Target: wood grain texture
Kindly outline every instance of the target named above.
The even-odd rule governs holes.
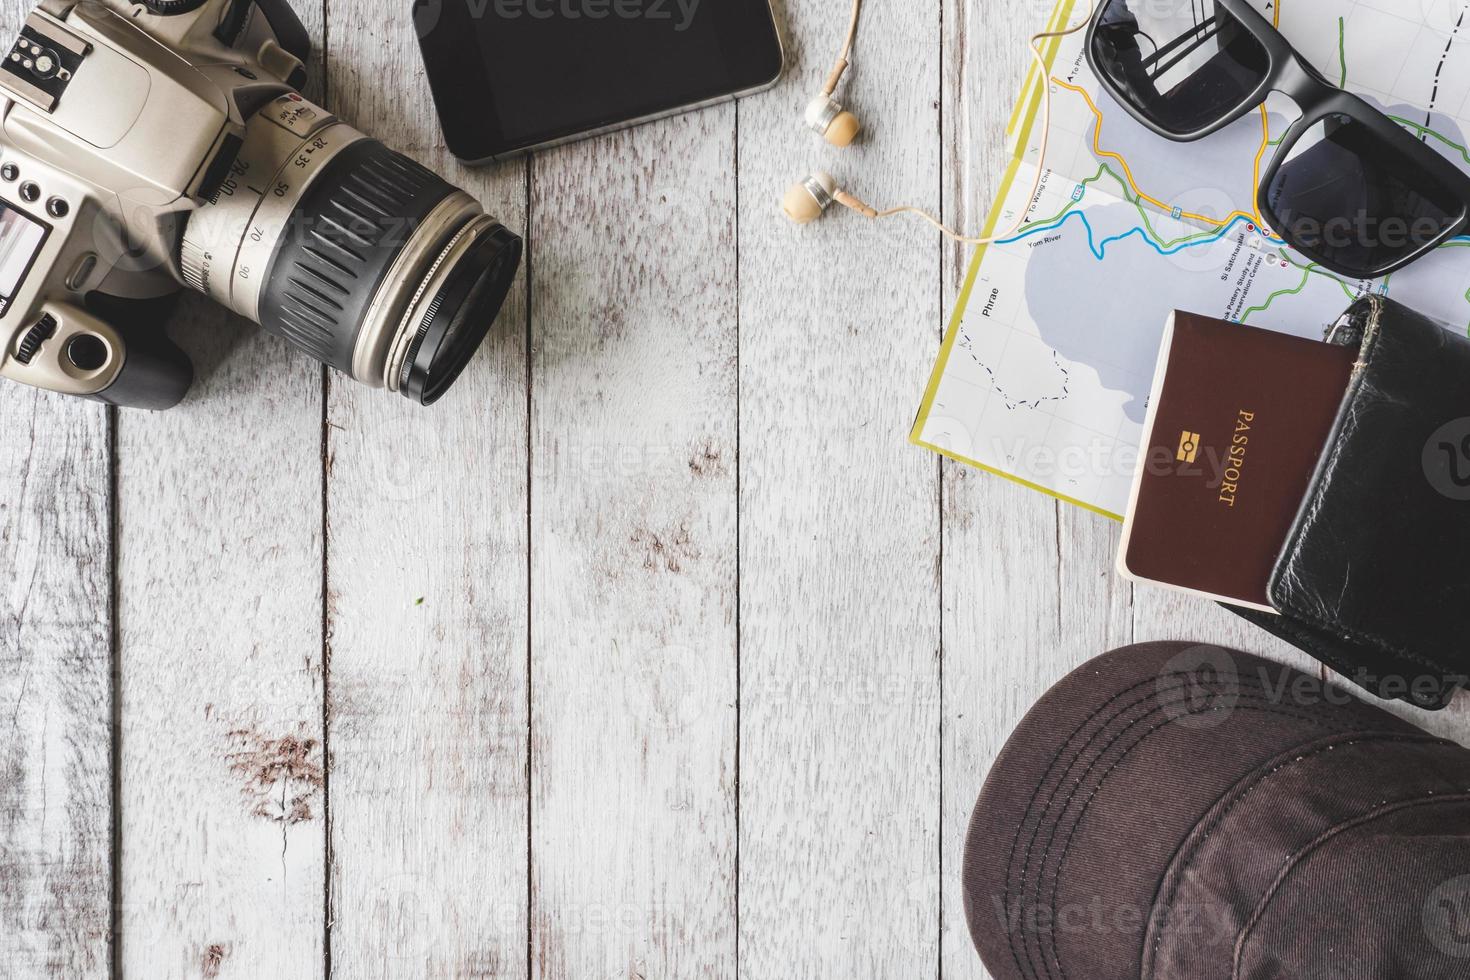
[[[988,771],[1015,726],[1051,685],[1092,657],[1132,641],[1132,589],[1111,572],[1120,530],[1114,522],[956,463],[944,461],[944,660],[942,973],[947,978],[984,977],[965,921],[960,871],[970,814]],[[946,0],[944,7],[944,183],[946,220],[972,234],[985,223],[1011,158],[1004,128],[1031,61],[1025,45],[1049,12],[1029,3],[1011,3],[1015,16],[997,17],[964,0]],[[947,305],[958,296],[974,254],[972,249],[945,245],[944,280]]]
[[[0,725],[5,733],[0,755],[0,974],[17,977],[101,980],[109,976],[112,836],[111,527],[109,416],[107,408],[7,383],[0,387],[0,569]],[[6,32],[13,29],[17,11],[5,5]]]
[[[196,296],[187,296],[177,319],[179,337],[203,375],[184,404],[165,413],[120,412],[118,441],[120,681],[121,685],[121,959],[124,976],[190,976],[214,959],[219,977],[321,976],[323,853],[321,723],[321,641],[320,374],[317,365]]]
[[[735,106],[727,105],[543,154],[532,167],[533,298],[532,517],[532,970],[537,978],[670,977],[733,978],[736,971],[736,417],[737,373]]]
[[[315,361],[193,293],[185,295],[171,331],[192,357],[199,378],[185,403],[165,413],[118,412],[118,595],[121,728],[120,736],[119,965],[123,977],[313,980],[324,976],[325,762],[322,751],[322,369]],[[295,5],[314,39],[321,42],[320,9]]]
[[[321,977],[322,973],[324,843],[321,672],[320,370],[316,364],[196,296],[188,296],[177,321],[182,344],[205,372],[184,404],[166,413],[120,413],[118,439],[120,680],[121,686],[121,965],[125,976],[191,977],[209,966],[220,977]]]
[[[792,226],[777,207],[783,189],[816,167],[829,170],[851,191],[877,205],[939,206],[939,7],[935,4],[869,4],[842,98],[870,127],[856,145],[839,152],[802,126],[801,113],[838,54],[843,26],[838,4],[784,4],[790,66],[785,84],[740,105],[741,449],[741,975],[752,980],[792,976],[908,977],[932,975],[937,967],[939,911],[940,573],[939,467],[937,457],[909,446],[905,438],[934,352],[940,315],[940,245],[933,230],[903,217],[872,225],[839,208],[805,229]]]
[[[331,964],[335,977],[419,980],[516,980],[527,970],[527,503],[526,310],[522,278],[481,352],[443,400],[431,407],[333,375],[330,383],[327,468],[331,886]],[[385,0],[330,6],[329,102],[345,119],[460,185],[518,234],[525,232],[525,164],[510,164],[472,171],[459,167],[443,149],[406,5]]]

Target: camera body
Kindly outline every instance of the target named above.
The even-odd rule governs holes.
[[[163,321],[182,286],[204,293],[358,381],[395,390],[427,405],[447,389],[484,339],[520,264],[521,243],[465,193],[301,97],[310,39],[284,0],[45,0],[27,19],[0,70],[0,377],[124,406],[167,408],[182,399],[193,378],[188,359],[164,336]]]

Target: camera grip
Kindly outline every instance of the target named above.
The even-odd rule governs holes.
[[[107,319],[113,326],[123,343],[123,364],[116,377],[108,387],[88,397],[119,407],[162,410],[174,407],[184,398],[194,379],[193,366],[187,355],[166,336],[164,324],[176,303],[177,294],[146,300],[129,300],[93,292],[88,298],[87,305],[90,310]]]

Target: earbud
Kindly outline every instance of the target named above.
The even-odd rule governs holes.
[[[880,211],[839,187],[831,175],[817,170],[787,190],[782,200],[783,211],[793,222],[803,225],[814,222],[835,202],[869,219],[881,219],[903,214],[922,218],[949,239],[965,245],[984,245],[1009,238],[1027,224],[1029,210],[1020,208],[1008,229],[980,238],[965,237],[922,209],[910,206],[895,207]],[[852,0],[852,12],[842,52],[825,82],[821,93],[807,105],[804,116],[806,125],[837,147],[847,147],[861,130],[860,122],[832,97],[849,65],[858,25],[862,0]],[[1041,136],[1029,199],[1035,201],[1039,194],[1047,155],[1051,118],[1051,86],[1044,83],[1051,68],[1040,45],[1043,40],[1066,37],[1081,31],[1090,23],[1097,8],[1097,0],[1087,0],[1087,13],[1078,23],[1033,34],[1028,48],[1044,82],[1041,86]]]
[[[837,147],[848,147],[862,128],[860,123],[854,114],[846,110],[828,94],[822,94],[813,99],[808,105],[805,112],[805,119],[807,126],[820,135],[830,144]]]
[[[817,170],[800,182],[791,186],[783,197],[783,210],[790,219],[799,224],[808,224],[820,217],[833,203],[839,204],[869,219],[876,219],[882,215],[865,202],[837,186],[835,179],[831,175]]]
[[[921,217],[951,239],[968,244],[981,244],[992,239],[968,239],[958,234],[924,211],[911,207],[900,207],[881,212],[839,186],[831,175],[821,171],[816,171],[788,189],[782,200],[783,212],[795,223],[805,225],[815,221],[833,204],[838,204],[870,220],[883,218],[902,213],[911,213]]]
[[[862,128],[856,116],[832,98],[842,78],[849,67],[858,26],[862,0],[852,0],[851,16],[842,50],[824,83],[820,94],[807,105],[804,115],[805,124],[832,145],[839,148],[850,146]]]
[[[805,225],[819,218],[834,201],[837,189],[835,181],[831,175],[817,171],[790,187],[783,198],[783,210],[790,219],[798,224]]]

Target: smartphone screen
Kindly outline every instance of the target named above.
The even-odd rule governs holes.
[[[480,161],[757,89],[776,80],[782,68],[782,51],[769,0],[415,0],[414,15],[428,76],[449,150],[464,161]]]

